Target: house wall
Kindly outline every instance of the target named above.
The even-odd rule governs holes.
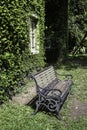
[[[23,80],[26,75],[27,74],[31,72],[35,69],[39,69],[44,66],[44,51],[43,47],[44,31],[44,9],[45,5],[44,4],[44,0],[19,0],[4,0],[0,2],[0,24],[1,22],[0,31],[0,74],[0,102],[4,101],[7,97],[11,95],[13,92],[14,91],[23,84]],[[38,16],[38,23],[39,29],[38,27],[37,33],[39,30],[40,34],[38,37],[39,47],[39,54],[35,54],[33,55],[30,50],[30,38],[29,34],[30,28],[29,19],[32,13]]]

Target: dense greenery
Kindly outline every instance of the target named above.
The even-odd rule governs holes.
[[[70,0],[69,7],[69,49],[71,52],[72,50],[74,54],[80,53],[78,52],[85,53],[87,50],[87,1],[85,0],[77,0],[79,1],[75,0]]]
[[[87,86],[86,88],[87,80],[87,56],[79,56],[77,57],[71,57],[69,58],[69,62],[66,62],[63,66],[57,66],[57,70],[56,70],[57,72],[62,74],[67,73],[71,73],[73,76],[74,86],[73,86],[70,94],[68,97],[68,98],[63,106],[63,107],[60,112],[62,116],[62,121],[58,121],[53,114],[49,113],[49,114],[43,111],[37,113],[35,116],[31,115],[31,114],[34,110],[29,106],[21,106],[17,104],[11,103],[3,104],[0,108],[0,129],[3,130],[86,130],[87,126],[87,116],[84,116],[78,115],[77,119],[72,117],[73,113],[73,107],[75,110],[74,102],[73,104],[74,99],[78,99],[77,100],[82,102],[83,103],[87,103]],[[81,106],[80,106],[82,111],[78,112],[81,114],[85,110],[81,108],[85,105]],[[80,109],[77,103],[79,111]],[[77,109],[76,111],[78,111]],[[59,70],[58,68],[59,67]]]
[[[35,68],[39,68],[43,66],[44,64],[44,59],[43,55],[44,55],[43,47],[44,29],[44,1],[42,0],[20,0],[4,0],[0,2],[0,24],[1,22],[0,31],[0,103],[8,97],[8,95],[11,95],[13,91],[16,91],[16,87],[20,86],[23,84],[23,80],[24,76]],[[40,46],[40,53],[37,55],[32,55],[29,48],[29,40],[30,42],[29,35],[29,18],[31,14],[35,14],[38,16],[38,20],[40,32],[40,38],[39,36]]]
[[[60,59],[66,56],[66,52],[67,48],[66,50],[67,42],[67,32],[68,16],[68,0],[46,0],[46,8],[45,6],[46,18],[45,16],[46,20],[45,22],[46,24],[46,28],[45,32],[46,36],[45,42],[46,52],[48,61],[49,63],[49,59],[52,64],[52,62],[56,62]]]
[[[52,56],[53,54],[53,59],[58,60],[59,57],[66,54],[67,50],[69,50],[69,52],[73,52],[73,54],[82,53],[86,53],[87,51],[87,1],[85,0],[71,0],[67,1],[63,0],[47,0],[46,3],[46,40],[45,45],[47,49],[47,58],[52,60]],[[67,43],[67,34],[69,36],[69,40]],[[67,24],[67,20],[68,22],[68,27]],[[69,31],[66,30],[69,29]]]
[[[58,62],[58,60],[64,58],[66,55],[67,49],[75,54],[79,52],[83,53],[87,53],[87,1],[85,0],[70,0],[69,3],[69,25],[68,24],[68,0],[49,0],[45,1],[41,0],[20,0],[22,1],[16,0],[4,0],[0,2],[0,20],[1,24],[0,29],[0,82],[0,103],[7,99],[9,95],[10,96],[14,94],[13,93],[17,91],[17,88],[24,84],[23,80],[26,75],[27,74],[31,72],[35,69],[39,69],[44,66],[44,51],[43,47],[44,43],[44,16],[46,19],[45,40],[46,56],[48,61],[49,58],[52,64],[54,61]],[[30,51],[29,44],[30,44],[29,31],[30,29],[29,18],[31,14],[36,14],[38,17],[38,23],[40,32],[40,36],[38,38],[40,50],[40,52],[37,56],[37,54],[33,55]],[[68,35],[68,31],[67,30],[69,26],[69,29],[69,44],[67,44]]]

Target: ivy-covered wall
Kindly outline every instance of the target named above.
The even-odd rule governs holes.
[[[0,103],[7,99],[12,93],[13,91],[17,91],[15,90],[22,85],[24,76],[28,73],[29,73],[34,69],[40,68],[44,66],[44,52],[43,48],[44,28],[44,9],[45,5],[44,4],[44,0],[4,0],[0,2],[0,24],[1,22],[0,29]],[[38,20],[40,32],[39,41],[39,54],[31,54],[29,46],[30,42],[29,31],[30,30],[29,23],[29,18],[31,14],[35,14],[38,16]]]

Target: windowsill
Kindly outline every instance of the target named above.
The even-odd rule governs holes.
[[[31,53],[34,54],[39,54],[39,51],[37,50],[31,50]]]

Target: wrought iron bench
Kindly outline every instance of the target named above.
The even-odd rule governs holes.
[[[73,77],[70,75],[62,75],[68,77],[64,80],[61,80],[58,78],[53,66],[50,66],[46,68],[33,75],[31,75],[31,78],[33,78],[36,84],[36,91],[38,96],[38,100],[36,102],[36,107],[35,114],[36,114],[40,107],[41,106],[45,106],[50,112],[54,112],[59,120],[60,117],[59,112],[59,111],[61,107],[66,99],[66,98],[69,93],[71,89],[71,87],[73,83],[71,79]]]

